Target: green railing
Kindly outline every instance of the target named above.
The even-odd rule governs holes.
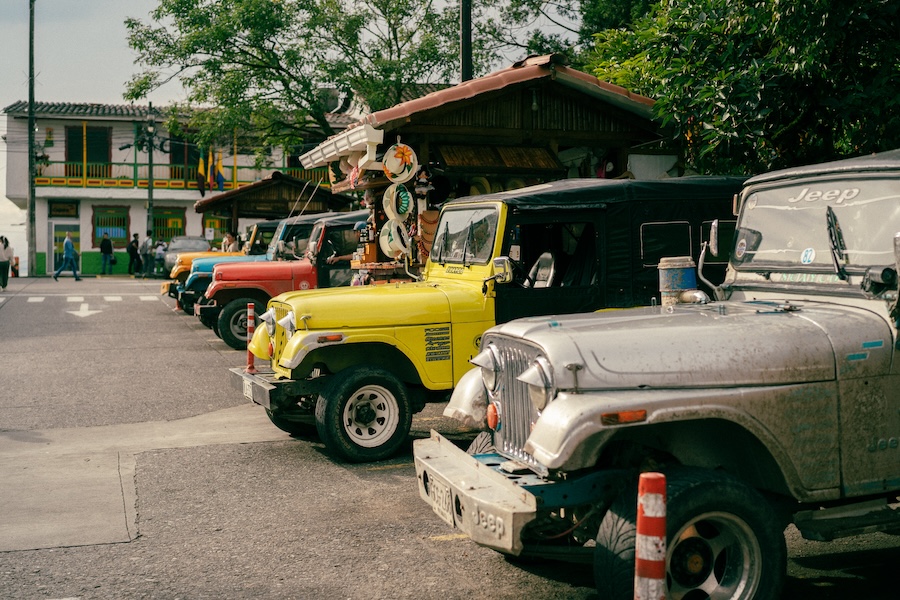
[[[35,187],[129,188],[147,188],[149,181],[149,165],[130,163],[92,163],[56,161],[47,161],[36,166]],[[224,185],[223,192],[266,178],[274,171],[279,171],[299,179],[319,182],[329,186],[327,167],[312,169],[273,167],[261,168],[237,166],[223,166]],[[153,189],[198,190],[198,168],[193,166],[153,164]]]

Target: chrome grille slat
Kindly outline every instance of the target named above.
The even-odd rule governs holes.
[[[527,369],[538,354],[538,349],[509,338],[496,338],[491,341],[499,351],[502,368],[500,373],[499,398],[501,406],[501,428],[494,434],[495,447],[504,455],[529,465],[539,466],[524,449],[524,445],[530,433],[531,427],[539,415],[528,398],[527,385],[516,378]]]

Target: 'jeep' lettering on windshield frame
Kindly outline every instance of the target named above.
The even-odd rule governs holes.
[[[860,188],[838,189],[834,189],[825,191],[819,190],[810,190],[810,188],[803,188],[797,196],[787,198],[788,203],[807,202],[813,202],[821,200],[829,201],[833,200],[835,204],[841,204],[847,200],[855,198],[860,192]]]
[[[464,273],[464,268],[460,266],[447,266],[445,272],[448,274],[460,274]]]
[[[425,354],[427,362],[437,361],[450,360],[450,326],[425,328]]]

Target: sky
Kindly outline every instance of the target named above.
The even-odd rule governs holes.
[[[124,22],[129,16],[149,21],[149,14],[157,4],[157,0],[35,0],[34,48],[35,102],[87,102],[109,104],[127,104],[123,99],[125,85],[139,69],[134,63],[136,54],[128,47]],[[29,42],[29,0],[0,0],[0,111],[15,102],[28,100]],[[5,143],[0,142],[0,234],[9,237],[21,262],[27,254],[24,221],[27,216],[6,198],[6,166]],[[159,106],[183,99],[184,92],[174,85],[149,95],[148,100]],[[5,118],[0,118],[0,133],[5,133]]]

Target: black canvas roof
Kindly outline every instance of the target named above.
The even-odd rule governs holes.
[[[745,177],[691,176],[656,180],[605,179],[569,179],[512,190],[452,200],[449,205],[474,201],[500,201],[522,210],[540,210],[560,207],[597,208],[613,203],[662,200],[699,200],[729,198],[741,190]]]

